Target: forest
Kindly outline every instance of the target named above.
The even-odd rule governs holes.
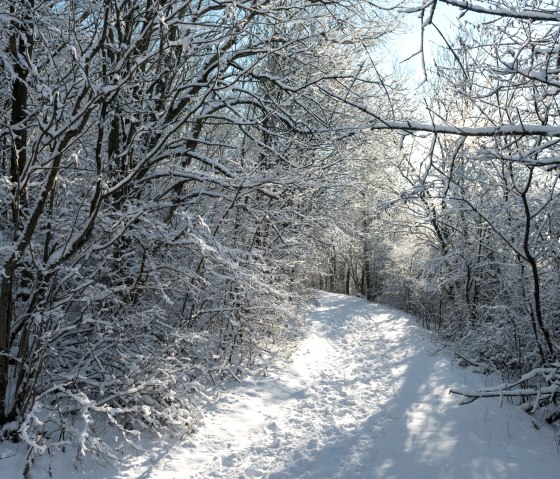
[[[29,458],[75,446],[79,454],[115,455],[103,437],[109,427],[125,447],[143,436],[162,437],[170,430],[190,431],[213,384],[238,378],[301,335],[303,307],[312,289],[355,295],[411,313],[470,363],[500,374],[508,388],[481,390],[463,398],[464,403],[485,396],[513,397],[530,414],[540,413],[550,424],[560,419],[557,394],[560,383],[560,6],[552,0],[23,0],[0,0],[0,440],[25,443]],[[396,60],[396,40],[411,31],[416,50],[408,60]]]

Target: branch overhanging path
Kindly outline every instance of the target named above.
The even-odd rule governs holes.
[[[83,464],[80,472],[54,462],[54,477],[125,478],[165,479],[178,478],[226,478],[315,479],[319,478],[450,479],[541,477],[557,477],[560,461],[553,430],[545,427],[538,431],[532,427],[530,417],[518,409],[507,405],[500,407],[498,400],[477,401],[474,405],[460,406],[457,396],[449,396],[449,388],[479,388],[485,378],[456,364],[449,353],[430,340],[428,333],[404,313],[357,298],[318,292],[318,303],[308,314],[308,331],[289,360],[276,362],[266,377],[244,379],[227,387],[217,402],[210,407],[199,430],[173,447],[129,457],[115,470],[95,464]]]

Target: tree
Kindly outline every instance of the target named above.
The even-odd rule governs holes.
[[[415,297],[423,298],[421,307],[432,322],[476,356],[473,360],[490,364],[508,376],[520,378],[530,392],[557,385],[556,379],[538,368],[557,367],[558,351],[557,262],[558,224],[556,216],[559,121],[558,110],[558,25],[560,10],[549,2],[517,2],[492,1],[481,4],[456,0],[407,2],[404,11],[420,15],[422,31],[432,27],[441,36],[447,54],[438,58],[433,69],[426,69],[428,94],[426,108],[414,116],[382,115],[365,104],[353,104],[364,115],[360,119],[364,128],[397,131],[410,144],[413,140],[421,149],[400,169],[408,185],[397,204],[401,211],[408,211],[412,237],[429,247],[427,256],[420,266],[408,269]],[[459,17],[466,14],[456,38],[446,38],[437,24],[437,9],[444,4],[456,8]],[[549,418],[559,418],[553,407],[553,394],[536,400],[530,410],[549,407]],[[509,392],[518,382],[514,379],[498,390]],[[497,394],[489,390],[475,397]]]
[[[0,364],[0,425],[7,434],[24,439],[33,454],[70,443],[77,443],[80,455],[89,450],[111,453],[96,432],[97,417],[105,417],[131,445],[142,432],[169,426],[190,427],[197,418],[195,405],[203,399],[200,383],[237,374],[298,328],[298,315],[290,301],[305,257],[315,250],[330,226],[321,222],[329,203],[320,206],[351,135],[339,125],[349,116],[347,104],[335,92],[355,89],[353,100],[377,95],[381,88],[372,89],[370,72],[361,63],[347,63],[385,34],[388,23],[365,3],[288,0],[197,1],[41,2],[13,0],[0,6],[0,33],[7,46],[0,55],[0,77],[3,88],[0,127],[3,133],[1,205]]]

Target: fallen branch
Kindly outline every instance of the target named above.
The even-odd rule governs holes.
[[[537,368],[523,375],[519,380],[512,383],[505,383],[492,387],[482,389],[476,391],[452,389],[448,393],[455,394],[465,397],[459,404],[468,404],[480,398],[498,397],[502,398],[507,397],[536,397],[530,412],[535,411],[544,405],[548,404],[553,401],[555,395],[560,388],[560,383],[559,364],[555,363],[548,367]],[[531,381],[539,383],[533,387],[518,387],[523,384],[526,384]]]

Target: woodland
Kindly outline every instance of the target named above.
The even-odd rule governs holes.
[[[504,384],[464,396],[464,402],[487,396],[509,397],[550,424],[560,419],[557,397],[560,379],[560,6],[553,0],[59,0],[0,0],[0,440],[23,442],[32,457],[73,447],[81,454],[115,455],[104,439],[109,429],[125,448],[140,436],[163,437],[171,430],[189,431],[207,398],[208,388],[224,380],[234,380],[299,336],[302,326],[302,309],[312,288],[359,296],[409,312],[454,348],[464,361],[501,374]],[[391,41],[408,30],[415,32],[417,72],[407,71],[407,62],[392,62]],[[438,38],[438,48],[431,59],[429,38]],[[451,28],[440,15],[443,8],[454,22]]]

